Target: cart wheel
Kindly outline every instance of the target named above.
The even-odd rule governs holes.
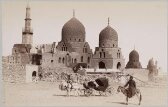
[[[114,88],[112,87],[111,87],[107,88],[107,90],[105,91],[105,95],[108,96],[115,94],[114,93]]]
[[[86,96],[91,96],[93,92],[93,90],[91,89],[86,89],[84,93]]]

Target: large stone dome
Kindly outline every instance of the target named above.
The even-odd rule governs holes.
[[[132,61],[139,61],[139,56],[138,52],[134,49],[134,50],[130,52],[129,56],[129,60]]]
[[[99,47],[117,47],[118,43],[118,35],[116,31],[110,26],[109,25],[101,31],[99,35]]]
[[[81,42],[85,41],[85,28],[83,24],[77,19],[75,17],[71,18],[67,23],[65,23],[62,29],[62,40],[65,41],[77,42]]]

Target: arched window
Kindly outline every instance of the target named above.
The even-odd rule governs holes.
[[[83,53],[87,53],[87,45],[85,44],[83,49]]]
[[[77,59],[74,59],[74,63],[77,63]]]
[[[58,62],[61,63],[61,58],[60,56]]]
[[[104,56],[105,59],[105,52],[103,52]]]
[[[83,62],[83,56],[81,56],[81,62]]]
[[[73,62],[73,57],[72,59],[72,64]]]
[[[63,45],[62,47],[62,51],[67,51],[67,49],[66,45]]]
[[[90,63],[90,58],[89,56],[87,62]]]
[[[113,43],[113,48],[115,46]]]
[[[65,59],[63,57],[62,62],[64,64]]]
[[[79,43],[81,40],[82,39],[79,39]]]
[[[118,56],[119,56],[120,59],[120,52]]]
[[[100,51],[100,59],[102,57],[102,53]]]
[[[87,53],[87,48],[85,48],[85,53]]]

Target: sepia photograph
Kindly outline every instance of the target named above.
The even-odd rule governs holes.
[[[47,107],[54,106],[115,106],[127,107],[130,106],[148,106],[168,107],[168,94],[167,53],[167,42],[168,0],[0,0],[1,41],[1,97],[1,106],[6,107],[47,106]]]

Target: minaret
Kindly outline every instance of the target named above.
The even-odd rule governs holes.
[[[25,24],[25,28],[23,28],[22,33],[22,44],[33,44],[33,31],[31,27],[31,23],[30,12],[30,8],[29,3],[26,8],[26,13]]]

